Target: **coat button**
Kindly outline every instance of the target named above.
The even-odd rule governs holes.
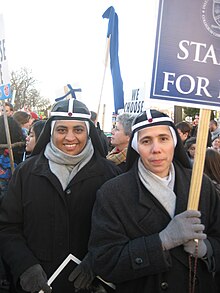
[[[199,281],[197,277],[195,277],[195,285],[198,285]],[[193,279],[192,277],[192,282],[190,283],[193,283]]]
[[[136,264],[142,264],[143,262],[142,258],[136,258],[135,260]]]
[[[168,283],[166,282],[162,282],[161,285],[161,289],[163,290],[167,290],[168,288]]]
[[[67,189],[66,192],[67,195],[70,195],[71,194],[71,190],[69,189]]]

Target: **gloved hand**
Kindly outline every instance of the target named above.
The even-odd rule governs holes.
[[[197,243],[195,242],[198,240],[191,240],[183,244],[184,248],[184,250],[194,257],[196,256],[196,247]],[[206,255],[207,251],[207,247],[204,241],[203,240],[199,240],[198,243],[198,249],[197,247],[198,251],[197,254],[198,258],[202,258]]]
[[[97,293],[107,293],[106,289],[100,284],[99,284],[95,286],[92,286],[92,292]]]
[[[193,210],[187,210],[182,213],[175,216],[170,222],[166,228],[159,233],[159,236],[161,240],[163,248],[167,250],[168,250],[183,244],[191,240],[195,239],[202,240],[206,238],[206,234],[203,233],[204,229],[205,229],[204,225],[201,224],[201,222],[200,218],[201,214],[199,211]]]
[[[42,265],[36,264],[27,269],[20,277],[20,284],[23,290],[31,293],[38,292],[43,289],[44,293],[48,293],[52,292],[52,290],[47,284],[47,278],[46,274],[41,266]]]
[[[88,254],[87,254],[82,261],[72,272],[69,276],[69,281],[74,282],[74,287],[77,289],[88,289],[93,281],[95,277],[95,276],[91,268],[90,260],[89,259]]]

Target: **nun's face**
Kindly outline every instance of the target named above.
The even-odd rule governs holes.
[[[87,142],[88,137],[86,125],[85,123],[80,121],[74,120],[58,120],[55,124],[52,136],[53,142],[56,147],[65,153],[71,155],[76,155],[80,153],[84,148]]]
[[[158,176],[162,178],[168,176],[171,163],[173,159],[174,151],[174,142],[169,127],[164,125],[160,125],[158,126],[154,126],[142,129],[138,133],[138,150],[145,168]]]

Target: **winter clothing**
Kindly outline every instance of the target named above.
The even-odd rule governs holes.
[[[117,177],[104,184],[98,192],[93,214],[93,223],[90,241],[90,250],[93,254],[93,264],[95,272],[108,281],[116,284],[116,292],[136,293],[151,292],[157,293],[162,292],[166,288],[166,292],[171,293],[183,293],[188,292],[189,276],[189,270],[188,255],[184,250],[182,245],[168,251],[163,251],[159,236],[159,232],[167,226],[171,219],[168,213],[155,197],[143,186],[138,176],[137,163],[131,170]],[[220,270],[220,200],[216,193],[214,186],[208,178],[204,177],[203,184],[201,190],[201,199],[199,209],[201,212],[201,220],[205,227],[205,231],[211,244],[214,254],[214,262],[216,270]],[[178,164],[175,164],[176,177],[174,190],[176,195],[176,204],[175,215],[185,211],[187,207],[191,170],[184,168]],[[216,292],[214,288],[212,273],[208,271],[206,263],[202,260],[198,259],[198,264],[196,280],[196,292],[203,293],[212,292]]]
[[[170,117],[156,110],[148,109],[135,118],[132,128],[132,134],[128,148],[127,160],[128,172],[110,180],[103,185],[98,192],[92,215],[92,228],[90,236],[89,249],[92,256],[94,271],[107,281],[116,283],[116,293],[141,293],[146,292],[161,293],[165,291],[169,293],[187,293],[195,284],[195,293],[215,293],[216,289],[212,271],[220,271],[220,199],[212,182],[207,176],[203,177],[200,196],[199,211],[186,211],[192,173],[191,166],[178,133]],[[197,265],[195,270],[194,263],[196,259],[187,252],[192,250],[192,242],[194,238],[199,239]]]
[[[216,138],[220,136],[220,127],[218,127],[212,132],[211,133],[211,139],[212,141],[216,139]]]
[[[113,163],[112,164],[97,154],[93,156],[91,160],[73,179],[64,191],[57,177],[50,171],[47,159],[41,153],[41,155],[30,158],[17,167],[11,181],[8,194],[3,201],[0,216],[0,228],[3,230],[0,234],[3,258],[7,260],[16,284],[20,275],[29,267],[35,264],[40,263],[49,278],[61,263],[70,253],[74,254],[77,258],[82,259],[87,252],[87,243],[90,231],[90,219],[92,207],[95,199],[96,190],[108,179],[118,174]],[[59,285],[63,292],[71,292],[60,284]],[[56,289],[55,284],[52,292],[62,292]]]
[[[22,278],[28,276],[31,269],[41,266],[45,274],[34,271],[34,284],[45,287],[45,278],[49,278],[70,253],[82,260],[86,256],[91,223],[91,214],[97,191],[105,181],[119,174],[120,170],[111,162],[104,157],[95,127],[89,119],[90,113],[84,104],[78,101],[68,100],[56,103],[51,112],[52,116],[47,120],[45,127],[38,140],[35,148],[30,157],[16,168],[9,185],[8,193],[3,200],[0,212],[0,246],[3,258],[9,268],[13,279],[11,293],[23,292],[32,283],[29,278]],[[78,154],[72,155],[57,148],[53,143],[51,127],[54,127],[57,120],[78,120],[85,123],[88,134],[87,141],[84,133],[83,136],[86,143],[84,147]],[[74,292],[74,284],[67,279],[77,265],[71,261],[51,285],[53,293],[66,292],[64,293]],[[71,149],[80,142],[75,137],[78,132],[71,136],[69,144]],[[85,133],[85,129],[81,126],[74,122],[79,132],[83,131]],[[61,137],[65,144],[65,131],[61,132]],[[64,121],[63,129],[67,127]]]
[[[111,161],[115,163],[116,165],[120,167],[122,171],[125,171],[126,165],[126,160],[127,148],[124,149],[120,151],[116,146],[107,156],[106,158]]]
[[[20,279],[21,280],[20,282],[23,288],[25,288],[25,291],[30,292],[38,292],[42,289],[44,293],[49,293],[51,292],[51,288],[47,285],[47,277],[44,271],[40,265],[38,264],[36,264],[27,269],[21,276]]]
[[[99,135],[99,137],[100,139],[104,150],[105,156],[108,154],[109,148],[108,138],[107,137],[103,131],[100,127],[100,125],[98,121],[97,124],[96,129]]]

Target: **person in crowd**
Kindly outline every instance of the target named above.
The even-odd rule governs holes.
[[[108,147],[110,153],[114,148],[114,147],[111,143],[112,132],[108,132],[106,135],[108,140]]]
[[[43,131],[39,137],[31,156],[16,168],[9,185],[7,196],[3,199],[0,214],[0,245],[2,256],[10,271],[12,278],[12,292],[37,292],[41,290],[46,293],[59,293],[63,292],[68,293],[74,292],[74,287],[81,292],[96,292],[89,287],[95,277],[91,268],[91,259],[87,253],[91,222],[91,214],[97,191],[105,181],[120,174],[120,169],[111,162],[106,159],[96,129],[90,118],[90,112],[84,103],[74,99],[58,101],[52,108],[50,117],[45,124]],[[83,262],[78,266],[72,261],[51,284],[52,290],[47,283],[48,280],[70,253]]]
[[[31,126],[29,130],[28,136],[26,138],[25,158],[30,155],[33,150],[35,146],[39,136],[46,122],[46,120],[37,120],[39,121],[34,122]]]
[[[20,126],[17,122],[17,121],[12,118],[14,117],[8,117],[8,123],[10,136],[11,142],[12,144],[16,143],[18,144],[12,147],[12,148],[14,160],[17,165],[21,162],[22,162],[22,158],[25,147],[25,140],[23,136],[21,127]],[[5,127],[4,116],[0,116],[0,145],[3,145],[0,149],[0,155],[2,155],[5,151],[7,143],[6,129]]]
[[[33,111],[29,112],[29,115],[30,113],[32,120],[33,118],[32,124],[37,121],[40,120],[40,119],[37,113],[35,112],[31,112]]]
[[[204,167],[204,173],[212,180],[215,185],[216,189],[220,196],[220,153],[215,151],[214,149],[208,148],[206,151]],[[220,272],[217,272],[215,275],[215,280],[218,288],[217,292],[219,293],[220,291]]]
[[[217,151],[220,152],[220,136],[216,137],[213,139],[211,148],[212,148]]]
[[[177,293],[195,292],[200,293],[215,292],[215,284],[213,280],[213,271],[220,271],[220,199],[212,182],[207,176],[203,177],[198,210],[187,210],[188,197],[192,172],[188,158],[178,133],[171,118],[156,110],[148,109],[136,117],[132,127],[132,132],[127,155],[128,171],[107,182],[98,190],[92,216],[92,227],[89,245],[89,251],[92,257],[94,271],[107,281],[112,282],[116,285],[116,292],[137,293],[150,292],[157,293],[162,292]]]
[[[99,135],[104,149],[105,155],[107,155],[109,151],[109,145],[108,140],[105,134],[102,129],[101,130],[100,124],[97,120],[97,113],[93,111],[90,111],[91,115],[91,118],[90,118],[96,127],[97,131]]]
[[[8,102],[5,102],[5,110],[8,117],[9,117],[13,116],[14,110],[14,108],[12,104]]]
[[[199,116],[200,115],[196,114],[194,119],[192,125],[190,136],[191,137],[197,137],[198,128],[199,122]],[[212,143],[211,134],[210,130],[208,129],[207,145],[207,147],[211,147]]]
[[[175,125],[182,141],[183,143],[184,144],[186,140],[190,137],[191,127],[191,125],[185,121],[181,121],[181,122],[176,123],[176,125]]]
[[[127,149],[129,141],[131,134],[131,126],[134,119],[134,115],[128,113],[124,113],[119,115],[118,115],[116,119],[116,124],[112,131],[111,143],[114,147],[112,151],[107,155],[107,159],[112,161],[121,168],[122,171],[125,171],[126,167],[126,161]]]
[[[32,116],[28,113],[24,111],[17,111],[13,114],[13,118],[17,121],[20,126],[21,126],[24,137],[26,138],[28,134],[29,129],[33,121],[33,120]]]
[[[193,119],[191,130],[190,136],[196,136],[199,122],[199,115],[198,113],[196,114],[195,115]]]
[[[186,140],[184,146],[187,153],[189,157],[191,162],[193,163],[195,157],[196,145],[196,137],[190,137],[190,138]]]
[[[0,118],[0,176],[0,205],[8,190],[8,185],[12,175],[11,165],[8,148],[4,117],[3,114]],[[22,155],[24,151],[25,143],[23,137],[21,128],[15,120],[10,116],[7,117],[11,142],[13,147],[12,148],[14,163],[15,168],[22,160]],[[6,292],[9,288],[9,283],[6,270],[0,255],[0,292],[2,293]],[[13,145],[18,142],[17,146]]]
[[[219,191],[220,193],[220,153],[215,151],[214,149],[208,148],[206,151],[204,167],[204,173],[211,178],[211,179],[214,183],[216,187]]]
[[[211,133],[211,137],[212,141],[217,137],[220,136],[220,126],[219,128],[218,124],[216,120],[211,120],[209,124],[209,129]]]

